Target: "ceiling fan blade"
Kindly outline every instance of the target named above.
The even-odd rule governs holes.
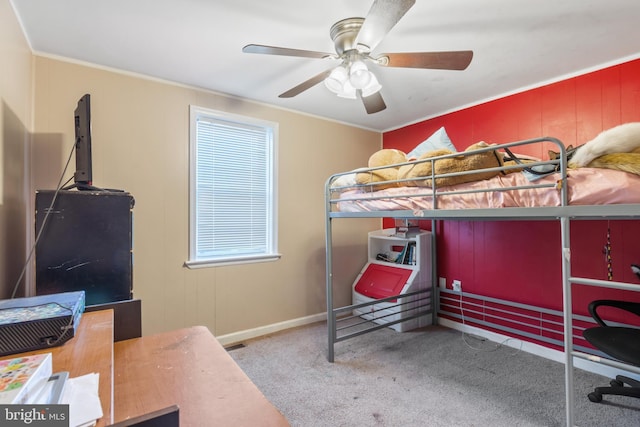
[[[449,51],[447,52],[425,52],[403,53],[388,53],[382,54],[378,59],[378,63],[383,66],[396,67],[436,69],[459,70],[463,70],[467,68],[473,57],[473,51]]]
[[[361,90],[358,90],[359,95],[364,105],[367,114],[373,114],[381,111],[386,109],[386,105],[379,91],[369,96],[365,97],[362,96]]]
[[[279,95],[279,98],[291,98],[297,95],[321,82],[328,77],[333,69],[329,69],[309,79],[302,83]]]
[[[262,45],[250,44],[245,46],[242,50],[245,53],[251,53],[275,55],[314,58],[319,58],[321,59],[329,57],[335,57],[336,55],[328,53],[304,50],[286,48]]]
[[[356,38],[355,44],[358,49],[363,51],[370,52],[379,44],[386,35],[415,3],[415,0],[375,0],[365,19],[359,32]]]

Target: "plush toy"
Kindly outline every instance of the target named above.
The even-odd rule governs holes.
[[[640,176],[640,146],[627,153],[610,153],[597,157],[589,162],[585,167],[591,168],[612,169],[635,174]],[[567,147],[567,157],[569,160],[569,167],[575,168],[575,164],[571,164],[571,158],[576,151],[577,150],[571,145]],[[560,158],[560,153],[549,149],[549,160],[555,160]]]
[[[383,149],[376,152],[369,158],[368,167],[372,168],[389,165],[393,165],[406,162],[407,158],[405,153],[396,149]],[[379,169],[368,172],[361,172],[356,174],[356,182],[359,184],[370,184],[387,181],[397,180],[399,167],[394,166],[389,168]],[[377,184],[373,186],[375,190],[379,190],[398,186],[394,183],[384,183],[382,184]]]
[[[633,153],[640,148],[640,122],[627,123],[605,130],[593,139],[582,145],[577,147],[574,154],[569,161],[569,168],[587,167],[591,161],[597,158],[608,154],[621,153]]]
[[[435,162],[425,162],[402,166],[398,173],[398,179],[416,179],[403,182],[407,186],[420,186],[431,187],[432,163],[435,165],[435,174],[442,174],[499,167],[502,166],[502,157],[494,150],[475,154],[463,155],[437,160]],[[499,174],[499,171],[481,171],[481,172],[450,177],[436,178],[436,186],[453,185],[468,182],[482,180],[491,178]],[[454,154],[450,150],[444,149],[437,150],[425,153],[417,159],[422,160],[448,154]],[[468,147],[465,151],[466,152],[488,147],[490,146],[484,142],[479,142]]]
[[[605,154],[595,158],[587,163],[585,167],[594,168],[601,168],[618,170],[638,175],[640,175],[640,147],[637,147],[628,152]],[[550,160],[554,160],[559,158],[560,154],[557,152],[550,150],[548,152]],[[576,152],[576,150],[571,144],[567,149],[567,155],[570,160],[572,154]],[[569,163],[570,167],[574,168],[576,165]]]

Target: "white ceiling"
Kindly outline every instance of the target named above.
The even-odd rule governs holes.
[[[334,60],[300,58],[242,53],[242,47],[251,43],[334,53],[329,31],[333,23],[348,17],[365,17],[374,0],[55,0],[11,0],[33,50],[36,54],[57,56],[186,84],[380,131],[388,130],[509,93],[609,65],[640,57],[640,2],[636,0],[418,0],[373,52],[397,52],[474,50],[474,58],[466,71],[449,71],[374,67],[388,109],[368,116],[360,101],[338,98],[320,84],[291,99],[277,98],[280,93],[337,64]]]

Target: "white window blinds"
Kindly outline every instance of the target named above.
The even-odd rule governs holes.
[[[277,128],[275,124],[192,107],[191,178],[191,250],[189,264],[243,262],[276,258],[274,146]]]

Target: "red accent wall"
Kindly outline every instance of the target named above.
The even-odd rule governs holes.
[[[640,59],[488,102],[388,132],[383,135],[383,147],[409,151],[443,125],[455,146],[461,150],[478,141],[498,143],[548,136],[559,138],[566,146],[583,144],[604,130],[625,122],[640,121]],[[438,276],[446,278],[449,286],[453,279],[461,279],[464,291],[555,309],[562,309],[561,263],[559,221],[470,222],[439,222],[438,259]],[[613,280],[640,283],[629,267],[631,263],[640,264],[640,221],[574,221],[571,226],[572,258],[572,275],[607,280],[607,266],[603,250],[610,230],[612,252]],[[585,315],[588,302],[597,298],[614,298],[625,294],[618,291],[574,285],[574,312]],[[547,158],[547,146],[525,154]],[[625,298],[640,301],[640,293]]]

